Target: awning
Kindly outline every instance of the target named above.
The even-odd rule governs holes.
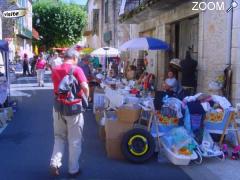
[[[5,52],[9,51],[8,42],[3,40],[0,40],[0,49],[1,51],[5,51]]]
[[[64,47],[59,48],[53,47],[55,48],[51,48],[54,50],[59,51],[65,51],[69,49],[70,48]]]
[[[36,29],[32,28],[32,35],[34,39],[39,40],[39,34]]]

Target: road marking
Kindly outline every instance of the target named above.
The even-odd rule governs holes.
[[[7,125],[7,123],[2,127],[0,129],[0,134],[6,129]]]
[[[13,91],[16,90],[20,91],[29,90],[52,90],[53,88],[53,84],[51,83],[46,83],[45,82],[44,87],[39,87],[37,83],[29,83],[27,84],[11,84],[10,88],[12,92]]]
[[[10,93],[11,97],[31,97],[31,94],[20,91],[15,90],[11,90]]]
[[[13,88],[17,88],[22,87],[20,88],[29,87],[38,87],[38,83],[29,83],[25,84],[26,83],[22,84],[11,84],[10,87]],[[51,83],[44,83],[45,86],[50,86],[53,84]]]
[[[53,88],[53,86],[47,86],[49,87],[45,86],[43,87],[19,87],[15,88],[12,90],[11,91],[15,90],[22,91],[26,91],[24,90],[28,91],[32,91],[31,90],[33,91],[38,90],[52,90]]]

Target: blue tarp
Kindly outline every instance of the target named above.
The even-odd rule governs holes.
[[[5,52],[9,51],[8,42],[3,40],[0,40],[0,51],[5,51]]]

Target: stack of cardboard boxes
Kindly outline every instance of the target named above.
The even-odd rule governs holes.
[[[121,151],[121,142],[123,137],[125,133],[132,129],[133,127],[134,122],[138,120],[139,118],[141,109],[137,106],[122,106],[116,111],[115,111],[117,119],[106,119],[105,127],[106,137],[106,149],[107,155],[109,158],[116,159],[124,159],[124,158]]]
[[[96,88],[94,94],[94,110],[95,116],[97,123],[99,126],[99,136],[101,140],[105,141],[105,145],[107,154],[108,157],[114,159],[122,159],[124,158],[121,152],[121,142],[123,137],[125,133],[132,129],[133,127],[134,122],[138,120],[140,115],[141,109],[139,106],[135,105],[125,105],[121,107],[120,107],[115,111],[106,111],[104,107],[105,106],[105,102],[104,98],[105,98],[104,90]]]

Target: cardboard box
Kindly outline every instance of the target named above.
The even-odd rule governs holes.
[[[107,157],[113,159],[119,160],[123,160],[124,158],[124,157],[121,151],[121,140],[117,139],[106,139],[106,147]]]
[[[105,141],[106,137],[105,126],[99,126],[99,134],[100,140]]]
[[[110,139],[119,140],[121,141],[124,134],[128,131],[133,128],[133,123],[124,123],[117,120],[118,121],[107,120],[105,126],[106,135],[106,139]]]
[[[117,111],[117,115],[118,119],[120,122],[129,123],[133,123],[139,119],[141,111],[141,108],[140,107],[135,105],[130,105],[132,106],[124,106],[120,107]]]

